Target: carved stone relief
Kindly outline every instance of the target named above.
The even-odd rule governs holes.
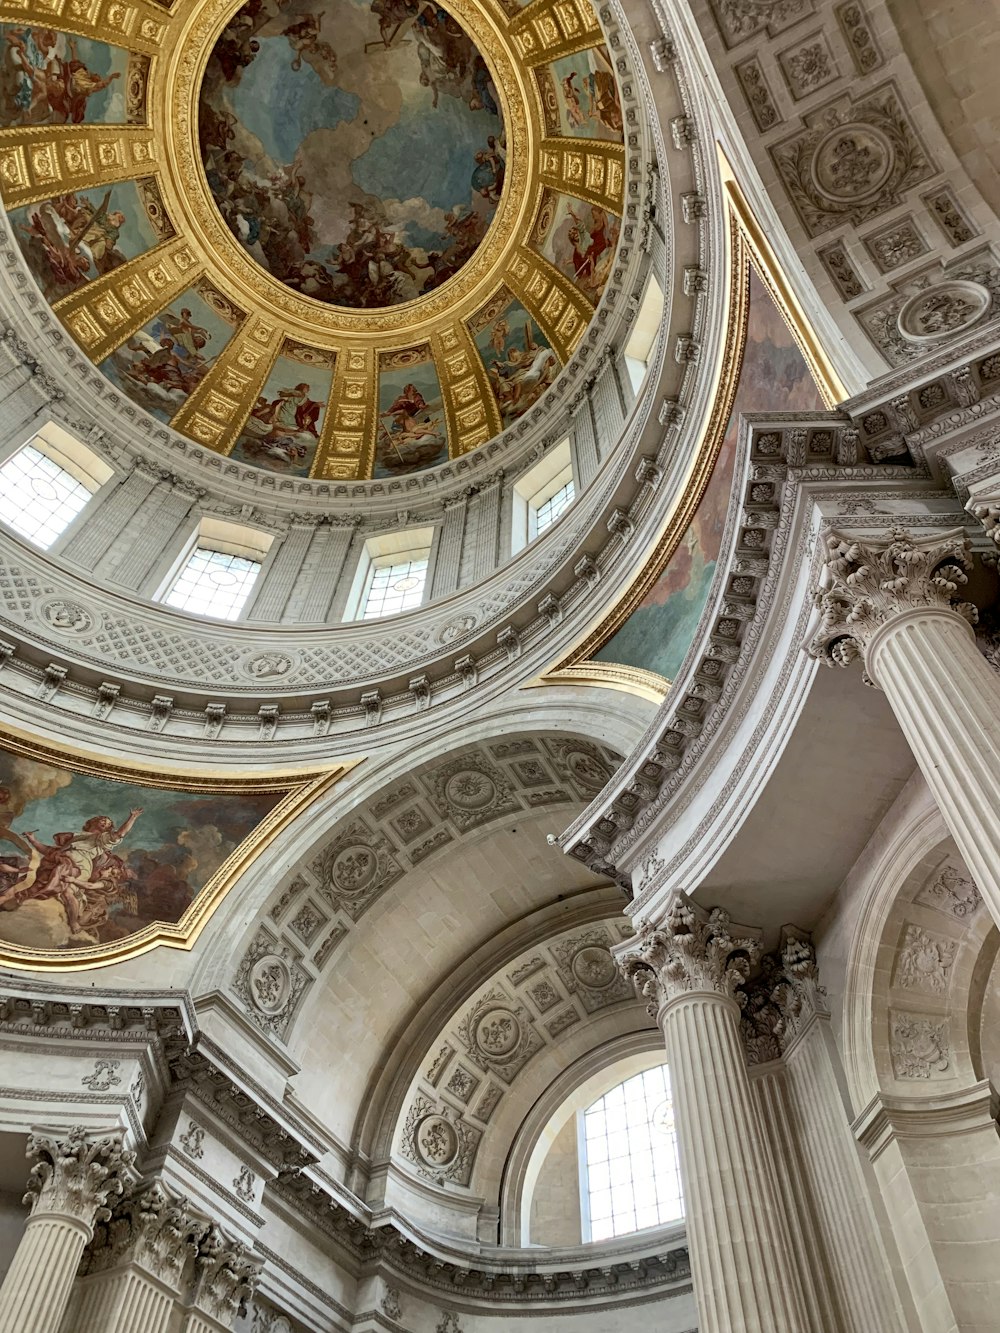
[[[951,968],[958,947],[955,942],[930,933],[919,926],[910,923],[906,926],[896,963],[895,981],[898,986],[921,990],[943,996],[948,989]]]
[[[862,4],[849,0],[849,3],[839,5],[836,9],[837,20],[858,74],[862,76],[867,75],[882,64],[882,55],[872,33]]]
[[[949,1076],[950,1052],[947,1020],[899,1011],[890,1014],[890,1055],[895,1078],[907,1080],[931,1080]]]
[[[835,56],[823,31],[818,29],[777,55],[777,59],[792,97],[797,100],[803,99],[841,76]]]
[[[345,910],[354,921],[384,892],[404,874],[404,869],[394,855],[394,849],[386,837],[374,831],[362,819],[352,823],[325,847],[313,867],[320,881],[320,891],[333,908]]]
[[[735,72],[759,131],[766,132],[780,122],[781,116],[760,62],[755,56],[735,66]]]
[[[947,864],[928,885],[923,887],[914,899],[915,903],[932,907],[961,920],[967,920],[978,910],[983,902],[977,886],[968,874]]]
[[[559,966],[559,974],[568,992],[578,995],[585,1010],[590,1013],[632,996],[632,989],[616,965],[610,951],[612,940],[604,929],[589,930],[552,945],[552,952]]]
[[[942,345],[950,338],[963,334],[1000,310],[1000,266],[989,250],[983,250],[943,270],[937,265],[891,285],[890,295],[856,313],[862,327],[869,338],[891,365],[903,365]]]
[[[280,944],[266,928],[260,928],[240,963],[232,984],[249,1016],[262,1030],[280,1038],[285,1034],[301,998],[311,979],[289,946]]]
[[[916,258],[928,252],[929,245],[911,218],[906,217],[890,224],[864,238],[865,246],[881,273],[889,273]]]
[[[445,760],[424,765],[351,818],[311,862],[309,869],[316,879],[320,895],[332,908],[344,911],[354,922],[410,868],[467,833],[505,816],[554,804],[591,800],[612,775],[621,758],[612,751],[573,736],[528,736],[467,748]],[[285,890],[272,918],[301,891],[297,879]]]
[[[812,0],[712,0],[712,7],[722,35],[728,46],[732,47],[762,32],[773,36],[815,11]]]
[[[479,1068],[494,1074],[509,1085],[527,1062],[544,1044],[527,1009],[501,989],[494,987],[470,1008],[457,1026],[457,1034],[469,1057]]]
[[[904,193],[933,174],[936,169],[922,145],[895,87],[889,82],[855,101],[843,96],[804,117],[804,128],[770,149],[774,164],[809,236],[817,236],[847,221],[857,226],[899,203]]]
[[[446,1104],[433,1102],[419,1093],[411,1103],[404,1125],[400,1150],[403,1156],[415,1165],[419,1173],[441,1184],[447,1182],[467,1187],[471,1178],[476,1152],[482,1137],[482,1131],[465,1121],[461,1114]]]

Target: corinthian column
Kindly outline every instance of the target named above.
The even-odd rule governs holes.
[[[192,1275],[200,1243],[210,1230],[209,1221],[192,1211],[186,1198],[171,1195],[157,1182],[121,1201],[106,1222],[99,1223],[82,1262],[82,1279],[72,1305],[64,1333],[165,1333],[175,1325],[174,1310]]]
[[[109,1201],[119,1197],[129,1181],[134,1154],[123,1148],[121,1129],[94,1136],[82,1127],[75,1127],[62,1139],[37,1130],[29,1136],[26,1156],[38,1158],[30,1173],[24,1201],[32,1207],[22,1238],[0,1291],[0,1329],[28,1333],[54,1333],[60,1326],[84,1248],[91,1238],[95,1222],[110,1217]]]
[[[1000,680],[975,646],[973,627],[978,617],[975,606],[957,599],[971,565],[967,540],[962,529],[915,541],[902,529],[891,529],[881,541],[857,541],[834,531],[828,536],[827,583],[814,594],[823,618],[806,651],[829,665],[845,666],[863,657],[868,681],[883,689],[953,837],[996,922],[1000,925]]]
[[[808,1326],[784,1217],[778,1205],[758,1103],[752,1094],[740,1037],[738,995],[761,948],[757,939],[744,931],[733,935],[727,914],[717,908],[708,914],[680,893],[672,901],[663,927],[646,927],[614,951],[625,975],[632,979],[664,1033],[674,1099],[694,1285],[701,1333],[804,1333]]]

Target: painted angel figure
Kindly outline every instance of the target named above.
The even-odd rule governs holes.
[[[0,861],[0,876],[15,876],[14,881],[0,893],[0,910],[14,910],[27,900],[55,898],[63,904],[71,932],[76,933],[97,916],[106,914],[106,901],[123,896],[132,874],[122,859],[111,851],[126,838],[143,810],[136,807],[117,829],[109,815],[99,815],[87,819],[79,833],[62,832],[54,834],[52,846],[42,842],[31,831],[22,837],[31,849],[27,866]]]

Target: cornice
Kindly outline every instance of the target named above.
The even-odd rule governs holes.
[[[720,558],[705,611],[684,664],[667,699],[643,739],[603,793],[559,839],[566,852],[620,883],[629,897],[637,881],[645,894],[664,877],[665,862],[657,855],[648,856],[640,872],[638,865],[645,836],[687,785],[734,706],[761,643],[785,565],[793,556],[788,547],[791,516],[801,485],[821,488],[826,483],[843,494],[845,482],[864,494],[878,481],[911,492],[923,475],[912,466],[860,462],[858,432],[840,413],[745,417],[741,429],[736,476]]]

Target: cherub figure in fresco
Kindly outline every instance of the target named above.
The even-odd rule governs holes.
[[[475,152],[475,166],[471,180],[472,189],[494,204],[498,202],[501,194],[505,177],[506,164],[504,152],[494,135],[489,135],[486,149]]]
[[[502,317],[495,321],[492,327],[490,337],[490,347],[498,357],[503,355],[507,339],[510,333],[510,322]]]
[[[317,14],[305,14],[302,18],[283,29],[282,35],[287,38],[294,54],[291,68],[294,72],[301,70],[304,58],[308,53],[316,56],[318,62],[323,63],[331,75],[336,71],[336,55],[330,43],[320,39],[320,29],[326,11]]]
[[[200,359],[193,365],[181,359],[174,350],[175,346],[173,339],[164,335],[159,341],[159,345],[152,349],[139,338],[129,340],[126,348],[137,356],[123,372],[139,384],[155,384],[166,390],[173,389],[188,393],[195,387],[205,373],[205,362]]]
[[[136,807],[117,829],[109,815],[97,815],[85,821],[79,833],[62,832],[55,834],[51,845],[43,843],[30,831],[22,836],[31,849],[27,866],[0,860],[0,877],[13,880],[0,893],[0,910],[14,910],[28,900],[56,899],[63,905],[70,931],[75,934],[106,915],[108,902],[124,896],[133,877],[124,861],[112,852],[126,837],[143,811]]]
[[[413,382],[406,384],[401,392],[390,406],[380,413],[380,417],[390,417],[393,437],[405,443],[440,434],[439,422],[429,415],[420,418],[421,413],[426,413],[427,401]]]
[[[575,83],[577,72],[573,71],[568,75],[563,77],[561,81],[568,122],[571,128],[577,128],[585,125],[587,117],[583,110],[580,98],[580,92]]]
[[[602,287],[609,254],[613,247],[613,242],[609,232],[609,221],[605,210],[595,205],[591,205],[589,225],[571,206],[569,211],[573,222],[567,236],[572,249],[572,260],[575,277],[588,292],[597,292]]]
[[[96,209],[87,199],[69,193],[41,204],[29,213],[29,223],[20,227],[27,249],[40,247],[52,281],[46,284],[48,295],[60,295],[77,287],[89,275],[92,267],[99,275],[109,272],[126,261],[118,246],[120,234],[126,222],[125,213],[109,209],[110,188]]]
[[[371,11],[378,17],[380,39],[384,48],[388,49],[407,20],[414,18],[420,9],[417,0],[372,0]]]

